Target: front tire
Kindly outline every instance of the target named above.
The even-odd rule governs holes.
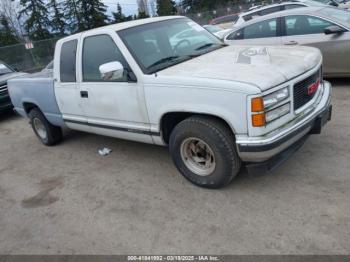
[[[61,128],[53,125],[49,122],[43,114],[38,108],[34,108],[29,112],[30,123],[34,132],[41,142],[45,145],[50,146],[54,145],[58,143],[62,140],[62,132]]]
[[[234,138],[228,127],[221,121],[217,119],[209,117],[195,116],[184,120],[176,126],[170,136],[170,140],[169,147],[171,155],[176,166],[183,176],[195,185],[208,188],[220,188],[228,185],[240,170],[241,162],[236,151],[235,146]]]

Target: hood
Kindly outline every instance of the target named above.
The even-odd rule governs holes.
[[[11,79],[25,75],[26,75],[26,73],[20,72],[12,72],[14,73],[9,73],[4,75],[0,75],[0,84],[6,82]]]
[[[322,61],[322,56],[319,50],[311,47],[286,47],[282,46],[266,47],[228,46],[201,56],[176,65],[158,72],[158,76],[171,76],[199,78],[216,79],[248,83],[257,86],[263,91],[287,81],[297,76],[302,74],[318,65]]]

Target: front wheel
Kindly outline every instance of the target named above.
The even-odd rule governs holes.
[[[219,120],[209,117],[196,116],[186,119],[177,125],[171,134],[170,139],[169,148],[175,165],[184,177],[196,185],[208,188],[220,188],[225,186],[230,183],[240,170],[241,162],[237,154],[233,136],[229,129]]]
[[[62,140],[62,132],[61,128],[53,125],[49,122],[43,114],[38,108],[34,108],[29,112],[30,123],[34,132],[41,142],[45,145],[49,146],[54,145],[58,143]]]

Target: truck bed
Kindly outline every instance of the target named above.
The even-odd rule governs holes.
[[[28,112],[28,105],[30,106],[34,105],[38,107],[46,117],[51,124],[59,126],[63,126],[64,124],[61,114],[56,101],[54,89],[54,82],[52,72],[46,71],[27,75],[8,81],[8,88],[11,100],[13,105],[16,112],[25,117],[27,116]]]

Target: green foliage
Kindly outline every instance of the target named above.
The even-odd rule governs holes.
[[[139,12],[136,18],[134,19],[140,19],[149,18],[149,15],[145,12]]]
[[[65,0],[63,4],[64,6],[65,13],[64,17],[68,28],[67,29],[72,33],[80,32],[82,31],[91,29],[106,25],[108,22],[108,17],[106,14],[107,8],[102,2],[102,0]]]
[[[18,40],[13,30],[10,26],[5,16],[1,15],[3,16],[0,16],[0,48],[1,46],[12,45],[18,43]]]
[[[181,5],[188,13],[192,13],[214,10],[221,6],[226,6],[229,4],[237,4],[238,2],[242,2],[244,1],[234,0],[187,0],[183,0],[181,1]]]
[[[76,0],[79,5],[80,3],[82,14],[81,18],[82,24],[84,29],[87,30],[95,28],[106,25],[108,21],[108,18],[106,14],[107,8],[102,2],[101,0]]]
[[[125,17],[123,13],[122,14],[122,9],[119,3],[117,5],[117,12],[113,12],[112,15],[114,19],[114,21],[112,22],[117,23],[124,22],[125,20],[124,21]]]
[[[81,5],[80,1],[74,0],[65,0],[63,4],[64,5],[65,15],[65,19],[67,24],[68,30],[72,33],[83,31],[84,29],[83,20],[82,22],[83,17],[83,13],[81,10]]]
[[[118,2],[117,7],[117,12],[112,12],[113,19],[112,23],[118,23],[122,22],[129,21],[133,20],[133,16],[132,15],[126,16],[123,14],[122,9],[122,8]]]
[[[51,29],[52,29],[54,34],[61,36],[65,35],[66,27],[66,23],[64,15],[62,8],[62,2],[59,2],[55,0],[50,0],[48,7],[49,7],[50,13],[52,13],[53,14],[51,19],[50,22]]]
[[[25,19],[24,28],[30,38],[34,40],[49,38],[51,35],[49,31],[50,22],[48,16],[48,11],[45,4],[42,0],[20,0],[20,5],[21,3],[22,8],[19,13],[19,17]]]
[[[157,13],[159,16],[174,15],[177,13],[176,5],[175,1],[171,0],[157,0]]]

